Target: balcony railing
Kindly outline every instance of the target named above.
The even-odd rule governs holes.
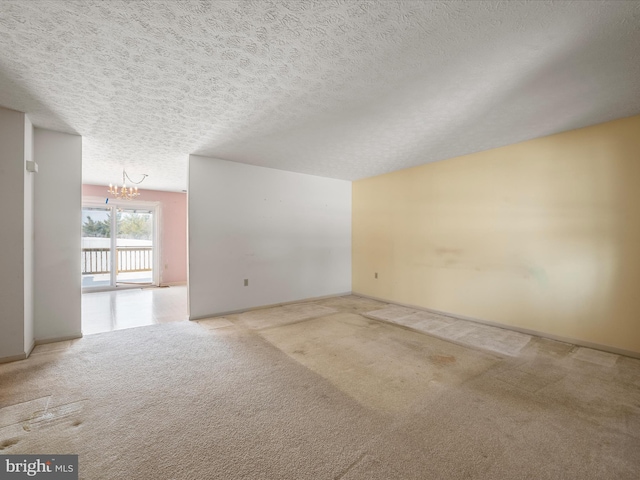
[[[153,261],[153,247],[116,247],[116,273],[152,271]],[[111,271],[111,248],[82,248],[82,275],[109,274]]]

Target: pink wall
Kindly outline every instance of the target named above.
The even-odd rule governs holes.
[[[187,195],[183,193],[139,189],[140,195],[139,200],[161,202],[160,212],[161,255],[160,264],[161,268],[160,279],[160,284],[177,283],[187,282]],[[96,185],[83,185],[82,192],[83,196],[100,197],[107,197],[107,187]]]

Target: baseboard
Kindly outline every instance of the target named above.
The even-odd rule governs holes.
[[[35,340],[35,345],[40,345],[59,342],[64,341],[72,340],[82,338],[84,334],[81,333],[73,335],[59,337],[55,337],[40,339]]]
[[[0,364],[3,363],[9,363],[15,361],[23,360],[29,357],[29,356],[35,347],[37,342],[33,341],[32,342],[30,346],[25,353],[20,354],[11,356],[4,357],[0,358]]]
[[[182,282],[162,282],[160,283],[160,287],[181,286],[186,286],[188,282],[184,281]]]
[[[297,300],[265,305],[230,311],[215,313],[209,315],[195,316],[196,317],[189,316],[189,321],[195,321],[203,319],[247,312],[257,310],[282,306],[299,303],[311,302],[331,298],[349,295],[353,294],[349,290],[349,292],[338,293],[334,294]]]
[[[625,356],[633,358],[640,358],[640,353],[611,346],[569,337],[566,337],[535,330],[508,325],[488,320],[480,319],[415,305],[397,302],[392,302],[386,299],[378,297],[362,294],[354,291],[352,294],[358,296],[391,304],[442,315],[454,318],[517,332],[575,345]]]
[[[34,339],[26,353],[25,351],[26,358],[28,358],[32,352],[36,345],[36,341]]]
[[[22,354],[4,357],[0,357],[0,364],[4,363],[8,363],[16,361],[23,360],[27,358],[27,354],[26,353],[22,353]]]

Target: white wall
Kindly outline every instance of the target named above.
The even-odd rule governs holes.
[[[294,173],[191,155],[189,163],[188,212],[189,247],[189,305],[191,319],[259,306],[343,293],[351,292],[351,182]],[[243,279],[249,279],[249,287],[243,286]]]
[[[32,161],[34,157],[34,146],[33,125],[25,114],[24,121],[24,158],[23,162],[24,186],[24,348],[25,352],[30,353],[34,345],[34,254],[34,176],[37,174],[26,171],[26,161]]]
[[[26,117],[23,113],[0,108],[0,245],[2,250],[0,256],[0,360],[18,359],[28,353],[24,346],[32,344],[33,338],[25,338],[25,309],[25,184],[26,180],[25,161],[25,135]]]
[[[81,180],[82,137],[36,128],[34,133],[35,159],[39,166],[39,171],[35,177],[35,337],[37,341],[58,339],[81,336],[81,294],[80,257],[82,178]]]

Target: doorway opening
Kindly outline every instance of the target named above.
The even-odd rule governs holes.
[[[109,205],[83,204],[82,213],[82,285],[83,291],[107,290],[123,287],[157,286],[159,282],[159,258],[157,205],[130,204],[124,205]]]

